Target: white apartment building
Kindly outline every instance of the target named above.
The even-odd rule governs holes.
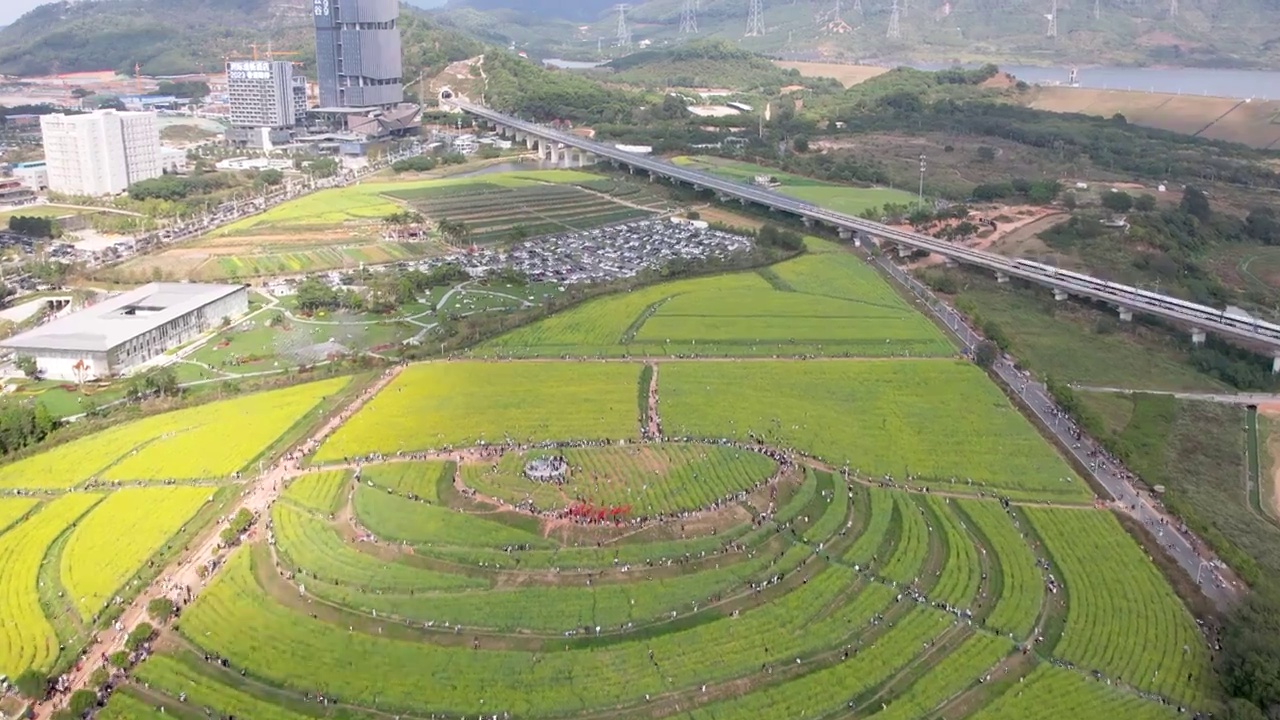
[[[50,114],[40,117],[48,176],[48,186],[51,191],[69,195],[98,196],[122,193],[133,183],[162,175],[161,145],[155,113],[100,110],[89,114],[77,115]]]

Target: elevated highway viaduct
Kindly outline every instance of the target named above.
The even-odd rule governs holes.
[[[511,136],[562,167],[587,165],[602,160],[697,189],[714,192],[722,200],[735,199],[744,204],[751,203],[800,218],[808,225],[820,224],[834,229],[842,238],[896,247],[903,253],[919,250],[941,256],[947,262],[976,266],[992,272],[1001,283],[1016,277],[1048,288],[1060,301],[1074,295],[1106,304],[1116,309],[1121,320],[1131,320],[1136,312],[1162,318],[1190,331],[1194,343],[1203,343],[1208,332],[1273,357],[1273,372],[1280,372],[1280,326],[1244,315],[1029,261],[963,247],[922,234],[828,210],[764,188],[738,183],[645,154],[640,154],[532,122],[525,121],[456,96],[447,89],[441,93],[440,102],[492,124],[501,134]]]

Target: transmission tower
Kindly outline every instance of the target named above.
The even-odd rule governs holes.
[[[1094,10],[1093,12],[1095,20],[1100,19],[1101,14],[1100,10],[1100,6],[1101,0],[1095,0],[1094,6]]]
[[[862,4],[862,0],[854,0],[853,11],[860,13],[863,11]]]
[[[697,14],[698,0],[685,0],[682,8],[680,24],[680,34],[698,34],[698,29]]]
[[[763,0],[749,0],[749,9],[746,36],[751,37],[763,36],[765,33],[765,27],[763,13]]]
[[[1050,38],[1055,38],[1058,36],[1057,15],[1057,0],[1052,0],[1052,4],[1050,13],[1046,15],[1048,22],[1046,36]]]
[[[614,7],[617,12],[617,43],[619,47],[626,48],[630,48],[631,44],[631,34],[626,17],[626,11],[631,7],[626,4],[619,4]]]
[[[900,21],[900,10],[898,0],[893,0],[893,4],[887,33],[887,37],[891,39],[899,39],[901,36]]]
[[[1171,18],[1178,16],[1178,0],[1170,0],[1170,7],[1169,14]]]

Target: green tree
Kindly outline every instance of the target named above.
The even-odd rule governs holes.
[[[1182,211],[1205,222],[1211,220],[1212,210],[1207,194],[1192,186],[1187,186],[1184,190],[1180,206]]]
[[[39,371],[36,359],[34,357],[25,355],[18,355],[15,360],[15,366],[27,377],[34,380],[39,379]]]
[[[1148,212],[1155,210],[1157,202],[1155,197],[1147,193],[1143,193],[1135,198],[1134,203],[1134,208],[1139,211]]]
[[[993,162],[998,156],[996,149],[990,146],[982,145],[977,148],[976,153],[978,160],[987,163]]]
[[[174,603],[168,597],[157,597],[150,601],[147,606],[147,614],[155,621],[162,624],[168,621],[174,614],[176,609]]]
[[[68,704],[68,708],[73,715],[77,717],[82,717],[97,705],[97,696],[96,692],[88,690],[78,690],[71,694]]]
[[[1127,193],[1122,191],[1103,192],[1101,199],[1101,203],[1103,207],[1113,212],[1120,213],[1128,212],[1133,206],[1133,197]]]
[[[29,700],[36,701],[42,700],[46,696],[49,684],[49,678],[39,671],[33,668],[28,668],[11,681],[18,693]]]
[[[794,138],[793,145],[794,150],[799,153],[807,153],[810,149],[809,139],[803,135],[799,135]]]
[[[991,368],[999,357],[999,349],[996,344],[988,340],[985,340],[978,343],[974,351],[974,359],[976,364],[985,369]]]

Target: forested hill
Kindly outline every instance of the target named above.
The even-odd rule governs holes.
[[[253,42],[265,48],[269,41],[276,50],[297,52],[289,58],[301,61],[309,71],[315,59],[310,3],[305,0],[96,0],[88,2],[62,2],[41,6],[0,31],[0,74],[24,75],[109,70],[131,73],[136,62],[145,75],[169,75],[218,70],[229,53],[251,54]],[[445,63],[473,56],[483,51],[480,43],[459,33],[443,29],[422,11],[404,6],[400,20],[404,49],[405,77],[413,78],[424,68],[439,70]]]
[[[862,0],[859,11],[851,0],[843,0],[841,18],[835,15],[836,0],[772,1],[765,2],[765,36],[745,38],[747,0],[702,0],[698,14],[699,35],[730,39],[753,51],[790,56],[978,61],[1033,64],[1050,62],[1280,67],[1280,0],[1177,0],[1178,16],[1170,17],[1170,0],[1097,0],[1095,18],[1095,0],[1058,0],[1058,38],[1046,37],[1049,0],[912,0],[900,18],[900,38],[888,38],[892,0]],[[531,51],[585,59],[594,55],[601,38],[607,55],[617,27],[612,2],[556,2],[552,0],[453,0],[439,12],[442,18],[466,18],[458,27],[483,28],[488,38],[502,36]],[[682,0],[650,0],[632,3],[628,13],[633,39],[659,42],[678,40]],[[567,22],[592,24],[587,30],[563,32]]]

